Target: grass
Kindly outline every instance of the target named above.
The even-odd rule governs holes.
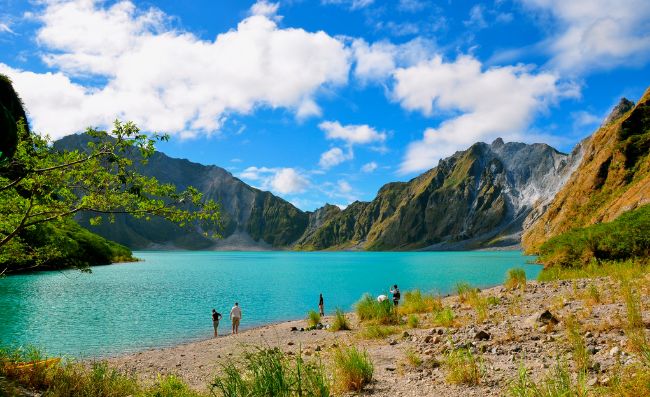
[[[372,321],[376,323],[385,325],[390,324],[398,324],[398,317],[392,303],[388,300],[386,300],[379,302],[370,295],[366,293],[355,305],[355,309],[360,321]]]
[[[419,324],[420,321],[418,316],[414,314],[410,314],[407,319],[407,325],[411,328],[418,328]]]
[[[440,297],[432,294],[424,294],[418,289],[405,292],[403,302],[401,302],[398,309],[399,313],[405,315],[419,313],[426,313],[442,306],[441,299]]]
[[[571,348],[573,360],[576,368],[580,373],[586,373],[591,366],[591,357],[583,337],[583,330],[575,317],[570,316],[565,319],[565,326],[567,341]]]
[[[600,293],[598,289],[594,284],[590,284],[586,292],[583,297],[583,299],[587,305],[592,305],[599,304],[602,302],[602,298]]]
[[[650,349],[645,334],[645,325],[643,321],[641,303],[639,295],[635,289],[632,280],[624,279],[620,281],[621,287],[621,291],[626,309],[626,320],[624,324],[624,329],[629,341],[630,348],[636,352],[641,353],[645,356]]]
[[[211,394],[217,397],[252,397],[275,396],[297,397],[308,396],[330,396],[330,383],[320,362],[306,362],[300,354],[292,358],[286,355],[280,349],[273,349],[262,349],[244,354],[243,362],[237,365],[232,361],[223,366],[222,374],[216,377],[211,386]]]
[[[650,259],[646,258],[636,259],[632,259],[620,261],[592,261],[583,266],[567,267],[561,267],[557,266],[544,268],[539,275],[537,280],[541,281],[568,280],[582,278],[595,278],[604,277],[625,278],[629,279],[640,278],[650,271]]]
[[[455,288],[458,296],[461,303],[467,303],[469,300],[470,295],[471,291],[476,290],[468,283],[464,282],[460,282],[456,284]]]
[[[611,384],[605,388],[603,395],[614,397],[627,397],[650,396],[650,363],[646,364],[638,364],[627,366],[621,369],[612,380]]]
[[[587,396],[587,389],[584,376],[579,375],[576,381],[573,380],[571,373],[566,362],[558,362],[551,372],[549,371],[544,378],[537,383],[530,378],[528,371],[524,366],[520,366],[518,373],[518,377],[511,383],[508,389],[508,395],[512,397],[580,397]]]
[[[351,328],[347,318],[344,312],[339,308],[337,308],[335,312],[334,319],[334,320],[330,329],[333,331],[337,331],[350,330]]]
[[[333,356],[334,376],[334,381],[338,390],[342,392],[355,391],[357,392],[363,389],[364,386],[371,382],[373,377],[374,367],[367,352],[360,350],[353,346],[345,348],[340,348],[335,351]]]
[[[316,327],[321,321],[321,317],[319,313],[311,309],[308,313],[308,319],[307,317],[308,326],[311,327]]]
[[[512,290],[516,289],[525,290],[526,286],[526,280],[527,282],[525,270],[521,268],[512,268],[507,271],[507,275],[504,284],[505,288]]]
[[[405,355],[406,363],[410,366],[414,368],[420,367],[423,364],[423,360],[417,352],[412,349],[408,349],[407,351],[406,349]]]
[[[446,356],[443,365],[447,372],[446,381],[452,384],[458,384],[475,386],[479,384],[484,372],[483,364],[481,359],[475,355],[468,348],[460,348],[449,352]]]
[[[382,339],[386,337],[397,333],[397,331],[394,327],[381,325],[369,324],[360,331],[359,336],[364,339]]]
[[[448,327],[446,328],[453,327],[455,319],[455,315],[452,309],[448,307],[445,307],[440,310],[434,312],[433,319],[433,324],[439,326]]]

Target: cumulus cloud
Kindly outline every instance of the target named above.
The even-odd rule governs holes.
[[[302,117],[319,114],[320,110],[314,100],[320,87],[346,84],[351,58],[343,43],[323,32],[308,32],[302,29],[285,29],[278,26],[271,14],[278,10],[273,3],[261,2],[253,6],[251,15],[240,22],[236,28],[219,35],[213,40],[202,40],[191,33],[170,28],[167,16],[155,8],[140,10],[132,2],[123,0],[111,5],[99,0],[77,0],[68,2],[50,1],[36,17],[42,25],[36,36],[45,61],[54,71],[47,73],[32,73],[0,64],[0,71],[11,77],[25,102],[36,130],[58,137],[81,130],[88,126],[107,126],[116,118],[133,120],[143,129],[187,136],[212,132],[219,129],[230,112],[249,113],[259,106],[290,109]],[[105,81],[99,86],[84,85],[85,77],[93,77],[92,81]]]
[[[473,6],[470,10],[469,15],[469,19],[464,21],[463,22],[465,26],[472,27],[479,29],[486,28],[488,26],[484,16],[484,7],[480,4],[478,4]]]
[[[519,0],[533,11],[551,15],[554,25],[553,34],[539,46],[552,54],[551,65],[565,72],[579,73],[594,69],[608,69],[621,65],[632,63],[638,64],[647,62],[650,57],[650,3],[646,0],[622,0],[615,2],[604,0]]]
[[[260,15],[270,17],[274,16],[277,12],[279,7],[279,3],[273,3],[263,0],[262,0],[255,3],[251,8],[251,15]]]
[[[481,63],[473,57],[464,55],[451,62],[446,62],[439,56],[411,67],[398,69],[395,73],[394,98],[406,109],[432,115],[436,112],[444,112],[451,115],[434,128],[425,129],[423,139],[410,144],[400,168],[401,173],[420,171],[433,167],[438,160],[479,141],[488,141],[500,136],[509,139],[525,139],[522,135],[537,113],[560,97],[576,95],[575,87],[563,86],[556,75],[546,72],[534,73],[530,68],[523,66],[495,67],[484,70]]]
[[[371,44],[362,39],[355,39],[351,46],[355,62],[354,73],[355,77],[364,83],[370,81],[381,81],[391,76],[398,66],[412,65],[428,58],[433,50],[434,46],[433,42],[418,38],[400,45],[396,45],[387,41],[380,41]]]
[[[249,167],[239,174],[240,178],[259,183],[260,188],[266,190],[270,190],[276,193],[283,194],[294,194],[304,192],[310,185],[309,179],[302,173],[294,168],[279,168],[257,167]]]
[[[371,173],[375,171],[378,167],[378,165],[375,161],[364,164],[361,168],[361,171],[365,173]]]
[[[342,140],[350,145],[359,144],[368,144],[378,142],[384,142],[386,139],[386,133],[380,132],[366,124],[360,125],[342,125],[337,121],[324,121],[319,124],[319,128],[326,133],[327,139],[335,139]]]
[[[323,153],[320,158],[319,164],[322,168],[327,169],[342,163],[348,160],[350,160],[354,157],[352,149],[348,148],[347,152],[344,152],[341,148],[335,147]]]

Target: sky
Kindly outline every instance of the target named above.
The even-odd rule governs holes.
[[[250,185],[275,193],[304,210],[313,210],[328,202],[343,207],[356,200],[371,200],[383,183],[406,181],[437,165],[438,161],[479,141],[488,143],[501,136],[505,141],[544,142],[565,153],[596,129],[622,96],[637,101],[650,83],[650,0],[497,0],[480,2],[447,0],[283,0],[275,1],[214,0],[116,0],[0,0],[0,73],[8,75],[24,101],[32,128],[55,139],[93,127],[107,129],[115,119],[133,121],[144,131],[170,134],[171,140],[158,146],[167,155],[222,167]]]

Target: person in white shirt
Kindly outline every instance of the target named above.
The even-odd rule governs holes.
[[[230,317],[232,324],[232,333],[234,334],[238,334],[238,330],[241,318],[242,318],[242,313],[241,309],[238,304],[238,302],[236,302],[234,307],[232,308],[230,313]]]

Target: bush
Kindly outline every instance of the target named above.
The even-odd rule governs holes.
[[[504,286],[508,289],[519,289],[524,290],[526,287],[526,274],[524,269],[520,268],[512,268],[507,271],[506,281],[505,279]]]
[[[433,321],[434,325],[442,326],[447,327],[452,327],[454,324],[455,315],[452,309],[448,307],[444,307],[443,309],[434,312]]]
[[[367,293],[355,305],[355,309],[360,321],[373,321],[379,324],[398,324],[398,318],[393,305],[389,300],[386,300],[379,302]]]
[[[403,302],[401,302],[398,311],[402,314],[427,313],[442,305],[440,297],[429,294],[422,294],[418,288],[414,290],[405,292]]]
[[[454,384],[475,385],[479,384],[484,371],[482,362],[467,348],[462,348],[450,351],[445,357],[444,366],[447,371],[447,382]]]
[[[650,258],[637,258],[623,261],[599,261],[593,260],[586,265],[578,267],[563,267],[557,266],[544,268],[538,277],[539,281],[565,280],[581,278],[587,278],[608,277],[633,279],[645,274],[650,270]]]
[[[335,351],[333,360],[335,375],[334,373],[335,382],[339,390],[344,392],[349,391],[359,391],[372,380],[374,368],[369,356],[366,351],[359,351],[356,347],[352,346],[347,348],[340,348]]]
[[[539,261],[547,267],[557,266],[562,267],[572,267],[588,265],[593,259],[598,262],[610,260],[620,261],[637,258],[646,258],[650,256],[650,229],[650,204],[648,204],[623,214],[611,222],[592,225],[584,228],[576,228],[546,241],[540,248]]]
[[[308,313],[308,319],[307,317],[308,326],[311,327],[316,327],[321,321],[321,317],[319,313],[311,309]]]
[[[407,321],[407,325],[411,328],[417,328],[419,325],[419,319],[415,314],[411,314],[410,316],[409,314]]]
[[[475,289],[468,283],[464,282],[460,282],[456,284],[456,291],[458,296],[461,303],[465,303],[469,301],[469,293]]]
[[[285,355],[280,349],[260,349],[255,352],[246,352],[240,368],[231,361],[223,367],[222,375],[216,377],[211,386],[212,395],[226,397],[255,397],[278,396],[294,397],[303,396],[329,396],[329,384],[322,365],[314,362],[310,363],[304,361],[300,355],[292,359]]]
[[[337,308],[335,312],[334,320],[330,329],[333,331],[337,331],[350,330],[351,328],[344,312],[339,308]]]

